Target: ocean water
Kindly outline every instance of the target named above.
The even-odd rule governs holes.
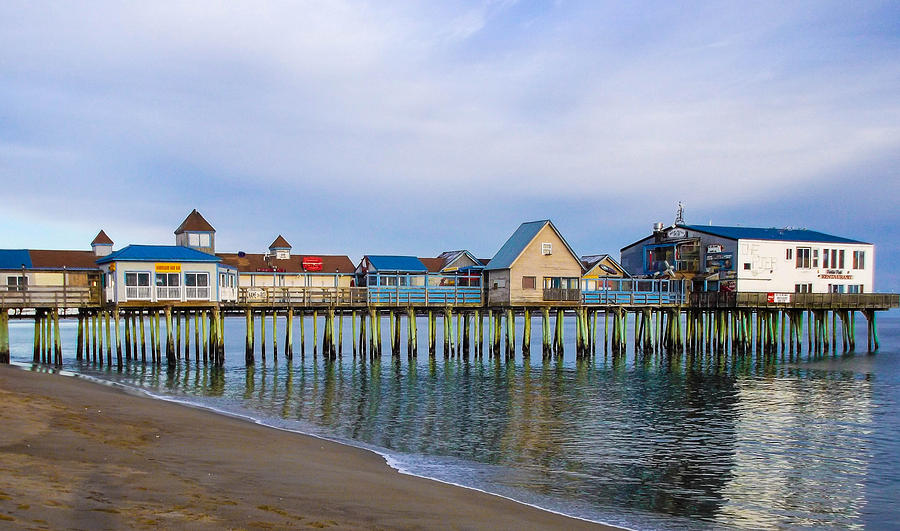
[[[343,358],[331,362],[312,354],[312,323],[306,318],[306,356],[300,355],[299,320],[295,319],[295,353],[290,363],[280,351],[277,363],[272,360],[271,321],[265,362],[257,339],[257,365],[244,367],[244,318],[226,319],[226,366],[221,370],[184,360],[173,370],[133,362],[120,371],[74,360],[75,324],[62,321],[65,370],[142,390],[154,396],[190,403],[272,425],[372,449],[401,471],[488,491],[565,514],[639,529],[786,528],[900,528],[900,311],[879,314],[880,352],[866,354],[864,319],[857,319],[858,352],[799,358],[681,356],[605,355],[602,346],[591,360],[575,360],[573,320],[568,320],[566,353],[561,359],[543,360],[540,354],[540,319],[535,318],[531,359],[444,359],[439,336],[437,359],[427,357],[425,319],[419,320],[419,355],[411,361],[406,352],[391,358],[384,322],[385,352],[380,361],[351,356],[349,321],[345,321]],[[33,326],[29,320],[10,323],[13,361],[30,367]],[[286,325],[282,319],[278,327],[281,343]]]

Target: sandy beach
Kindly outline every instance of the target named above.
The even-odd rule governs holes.
[[[0,526],[28,529],[111,529],[134,528],[249,529],[297,528],[464,529],[604,529],[599,525],[557,515],[494,496],[399,473],[387,466],[382,458],[371,452],[302,435],[277,430],[195,408],[139,396],[80,379],[1,366],[0,379]]]

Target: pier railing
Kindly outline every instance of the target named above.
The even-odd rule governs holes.
[[[900,294],[880,294],[876,293],[862,294],[832,293],[777,293],[755,292],[696,292],[691,294],[690,301],[691,306],[701,308],[791,308],[814,309],[867,309],[884,310],[900,307]]]
[[[582,302],[587,305],[680,305],[686,303],[684,285],[683,280],[643,279],[603,279],[599,281],[601,289],[582,291]]]
[[[66,286],[23,286],[13,290],[0,290],[0,308],[74,308],[100,306],[100,288]]]
[[[295,287],[243,287],[238,289],[237,304],[260,305],[318,306],[363,305],[367,302],[366,293],[366,288],[346,287]]]
[[[367,288],[368,302],[375,305],[384,305],[445,306],[482,305],[482,292],[481,287],[451,286],[371,286]]]

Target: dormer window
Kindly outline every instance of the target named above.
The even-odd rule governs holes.
[[[211,246],[211,239],[209,233],[188,233],[188,245],[191,247],[198,247],[203,248]]]

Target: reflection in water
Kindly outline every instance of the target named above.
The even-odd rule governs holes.
[[[873,439],[881,429],[873,412],[875,391],[867,356],[843,357],[793,364],[772,357],[631,355],[573,359],[431,359],[424,350],[417,359],[400,358],[327,360],[295,357],[294,362],[243,367],[242,344],[230,345],[225,369],[184,362],[173,370],[130,362],[120,372],[83,363],[65,367],[257,418],[269,423],[386,450],[402,466],[414,472],[483,488],[569,513],[640,527],[825,527],[862,525],[867,505],[887,505],[878,489],[867,488],[873,473]]]

